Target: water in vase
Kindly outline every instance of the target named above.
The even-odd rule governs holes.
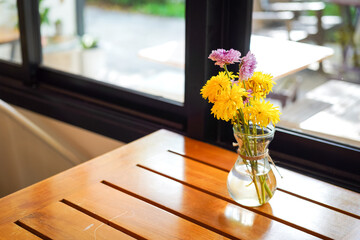
[[[276,188],[276,180],[272,170],[267,163],[265,168],[263,164],[258,164],[256,167],[256,172],[250,165],[246,164],[235,164],[228,176],[227,184],[228,190],[232,198],[237,202],[242,205],[249,206],[259,206],[267,202],[272,196]],[[254,176],[256,176],[254,180]]]

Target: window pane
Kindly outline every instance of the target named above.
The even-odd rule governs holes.
[[[269,100],[280,106],[283,112],[279,126],[343,143],[360,147],[360,43],[359,4],[352,1],[329,0],[328,3],[310,3],[299,2],[292,5],[286,4],[279,0],[254,0],[253,35],[270,37],[265,39],[262,46],[254,53],[261,57],[259,61],[259,68],[264,69],[277,77],[274,91]]]
[[[2,0],[0,3],[0,59],[17,63],[21,63],[21,50],[19,34],[18,21],[18,16],[17,9],[16,0]]]
[[[76,9],[75,0],[52,1],[44,0],[40,2],[40,12],[43,16],[41,27],[43,50],[43,65],[81,75],[118,86],[124,87],[181,102],[184,102],[184,52],[185,24],[184,13],[185,9],[183,0],[159,0],[155,1],[145,0],[130,1],[124,0],[86,0],[83,9]],[[84,36],[77,22],[77,17],[81,15],[79,11],[83,11]]]

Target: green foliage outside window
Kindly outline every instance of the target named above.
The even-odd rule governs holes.
[[[103,5],[108,7],[111,6],[123,8],[132,11],[140,12],[142,13],[163,16],[180,17],[185,18],[185,0],[87,0],[88,3],[95,4],[101,6]]]
[[[92,2],[107,3],[115,4],[119,5],[128,6],[134,6],[142,4],[153,3],[157,3],[164,4],[172,1],[166,0],[92,0]]]
[[[48,17],[50,9],[49,7],[45,7],[43,4],[44,1],[43,0],[39,0],[39,6],[40,22],[41,24],[45,24],[50,25],[49,17]]]

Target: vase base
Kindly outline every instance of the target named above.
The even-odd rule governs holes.
[[[238,200],[234,199],[235,201],[241,205],[251,207],[257,207],[263,205],[262,203],[261,205],[257,199],[256,200],[252,199],[244,199]]]
[[[237,162],[228,175],[227,184],[228,191],[233,200],[240,204],[244,206],[253,207],[257,207],[262,205],[268,202],[272,197],[276,189],[276,179],[271,168],[268,166],[266,169],[261,162],[257,162],[257,169],[259,169],[262,174],[258,173],[255,177],[251,173],[251,171],[247,171],[247,169],[251,169],[251,166],[247,166],[246,164],[242,164],[242,161],[237,161]]]

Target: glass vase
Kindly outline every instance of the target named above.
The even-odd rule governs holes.
[[[268,161],[272,161],[268,153],[268,146],[274,136],[275,128],[271,125],[265,128],[261,128],[253,125],[245,126],[235,125],[233,129],[235,138],[237,140],[238,150],[238,157],[233,167],[228,175],[227,184],[228,190],[232,198],[237,202],[242,205],[254,207],[262,205],[268,202],[272,197],[277,187],[276,178],[272,169]]]

